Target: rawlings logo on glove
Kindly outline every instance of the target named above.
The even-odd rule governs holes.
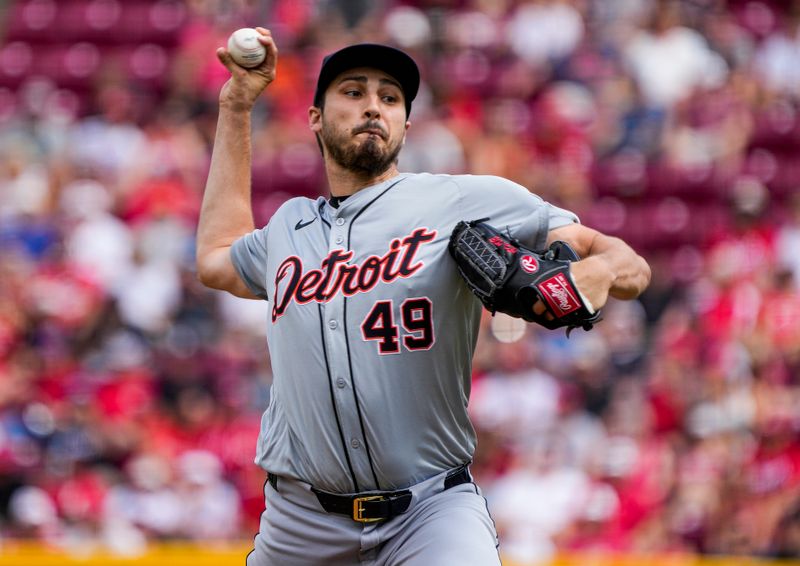
[[[514,239],[506,236],[482,220],[468,222],[459,222],[452,233],[449,244],[449,251],[455,261],[462,276],[471,290],[493,314],[498,311],[552,329],[566,327],[568,336],[572,329],[579,327],[589,331],[601,318],[601,312],[595,309],[576,287],[569,270],[570,262],[580,260],[568,243],[556,241],[543,254],[527,249]],[[539,316],[533,312],[533,305],[540,300],[547,310]]]

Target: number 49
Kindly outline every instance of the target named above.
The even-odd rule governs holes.
[[[408,351],[429,350],[435,342],[433,325],[432,304],[427,297],[405,299],[400,306],[400,318],[402,326],[406,333],[402,337],[402,343]],[[378,350],[381,355],[401,353],[400,331],[394,320],[394,305],[392,300],[377,301],[360,326],[364,340],[378,340]]]

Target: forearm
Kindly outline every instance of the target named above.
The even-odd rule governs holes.
[[[254,229],[251,201],[251,134],[250,113],[246,111],[235,111],[222,106],[220,110],[213,152],[199,219],[197,234],[197,267],[201,280],[211,286],[220,288],[220,282],[213,281],[217,277],[214,258],[221,252],[225,253],[235,240]]]
[[[595,230],[579,224],[571,224],[551,230],[548,236],[548,245],[556,240],[563,240],[570,244],[582,260],[572,263],[571,272],[579,288],[595,308],[601,308],[606,302],[609,295],[618,299],[629,300],[638,297],[648,286],[651,275],[650,268],[646,261],[621,239],[603,234]]]
[[[609,295],[618,299],[629,300],[638,297],[649,285],[651,274],[650,268],[646,261],[624,242],[617,238],[598,233],[593,239],[585,261],[596,269],[608,272],[609,284]]]
[[[242,235],[254,229],[251,201],[251,136],[250,113],[233,111],[221,107],[219,115],[213,152],[200,214],[197,237],[198,250],[208,247],[214,248],[230,244]]]
[[[220,108],[213,152],[198,225],[196,253],[198,278],[207,286],[228,291],[238,296],[255,298],[237,274],[230,256],[230,247],[238,238],[254,230],[254,225],[251,202],[251,110],[264,88],[275,79],[277,60],[277,49],[268,29],[258,27],[259,39],[266,49],[266,59],[256,68],[246,69],[237,65],[225,48],[219,48],[216,53],[220,61],[231,73],[231,77],[222,88],[220,94]]]

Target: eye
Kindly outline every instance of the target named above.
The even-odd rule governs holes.
[[[353,97],[357,97],[361,95],[361,91],[354,89],[349,89],[344,92],[345,96]]]
[[[393,95],[384,95],[382,98],[383,101],[388,104],[393,104],[397,102],[399,98]]]

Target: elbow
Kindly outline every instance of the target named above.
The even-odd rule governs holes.
[[[197,260],[196,265],[196,278],[200,283],[206,287],[211,288],[218,288],[215,284],[215,279],[209,269],[204,268],[201,262]]]
[[[240,278],[229,258],[229,247],[213,248],[206,253],[199,251],[196,257],[196,279],[206,287],[213,289],[227,292],[239,297],[251,299],[261,299],[249,290]]]
[[[206,287],[214,289],[220,289],[222,288],[218,269],[215,269],[215,265],[209,254],[204,254],[198,253],[195,262],[196,272],[195,274],[198,281]]]
[[[198,263],[196,273],[196,278],[200,283],[206,287],[211,288],[217,288],[214,284],[214,280],[212,276],[205,270],[201,269]]]
[[[643,281],[640,293],[644,291],[649,285],[651,281],[652,273],[651,267],[645,259],[640,256],[639,255],[639,259],[642,265],[642,275]]]
[[[609,294],[617,299],[624,300],[633,300],[637,298],[646,290],[649,285],[652,275],[650,266],[641,256],[635,255],[635,258],[629,266],[626,276],[610,289]]]
[[[637,254],[636,259],[638,264],[637,269],[637,275],[635,279],[635,283],[632,287],[633,294],[630,298],[634,299],[641,295],[646,290],[650,283],[652,275],[652,273],[649,263],[642,257]]]

